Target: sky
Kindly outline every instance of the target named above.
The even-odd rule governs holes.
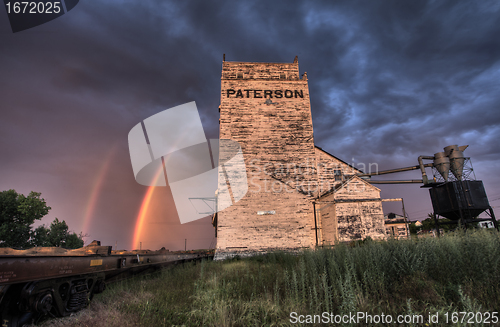
[[[0,190],[15,189],[18,193],[40,192],[52,210],[38,224],[50,224],[56,217],[66,221],[72,231],[86,234],[86,244],[94,240],[123,249],[143,248],[176,250],[214,247],[214,230],[208,218],[181,225],[168,187],[156,188],[149,196],[149,208],[142,213],[141,232],[137,232],[141,208],[149,189],[135,182],[128,150],[127,134],[137,123],[163,110],[192,101],[196,102],[207,138],[218,138],[221,66],[224,53],[227,61],[272,62],[291,62],[298,55],[300,74],[307,71],[313,120],[315,144],[347,162],[357,165],[375,163],[380,170],[417,165],[418,155],[432,155],[448,145],[470,145],[464,154],[471,158],[476,178],[483,181],[492,206],[500,205],[500,23],[500,1],[489,1],[142,1],[82,0],[71,11],[50,22],[18,33],[12,33],[4,5],[0,9]],[[417,184],[379,186],[382,198],[403,197],[409,220],[425,219],[432,208],[428,191]],[[418,170],[377,179],[421,179]],[[384,205],[384,210],[402,213],[400,204]]]

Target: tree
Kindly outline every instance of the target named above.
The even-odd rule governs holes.
[[[32,246],[49,246],[49,236],[50,230],[43,225],[40,225],[42,226],[37,227],[32,234],[31,243]]]
[[[84,243],[82,234],[78,235],[75,233],[70,233],[66,238],[66,242],[65,247],[70,249],[74,249],[83,247]]]
[[[62,247],[71,249],[83,247],[84,243],[83,238],[83,234],[78,235],[75,233],[68,231],[68,226],[65,221],[60,221],[56,217],[48,229],[44,224],[36,228],[32,235],[32,246]]]
[[[11,190],[0,192],[0,247],[25,248],[30,247],[31,227],[35,220],[39,220],[48,213],[51,208],[47,206],[45,200],[39,197],[42,193],[32,192],[27,196],[18,193],[11,189]]]
[[[83,247],[84,243],[83,238],[84,236],[81,232],[79,236],[78,234],[72,232],[68,232],[68,227],[65,221],[61,221],[56,217],[48,229],[45,225],[38,226],[32,233],[31,242],[31,246],[60,247],[72,249]]]
[[[411,222],[409,225],[409,228],[410,234],[415,235],[417,234],[420,229],[416,224],[415,222]]]
[[[53,246],[71,248],[77,248],[82,247],[84,243],[82,234],[78,235],[68,231],[68,226],[65,221],[60,221],[57,217],[51,224],[49,228],[44,225],[39,226],[34,230],[32,230],[32,224],[46,215],[51,208],[47,206],[45,200],[40,197],[42,193],[32,192],[27,196],[18,193],[14,190],[0,192],[0,247],[22,248],[28,248],[34,246]]]
[[[59,218],[55,218],[53,222],[51,223],[50,227],[50,231],[48,235],[49,246],[57,247],[61,247],[65,245],[67,236],[68,234],[68,227],[65,221],[63,220],[62,222],[57,219]]]

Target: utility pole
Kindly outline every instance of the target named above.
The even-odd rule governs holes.
[[[142,250],[142,242],[140,242],[140,250]]]
[[[187,251],[187,239],[185,239],[185,251]]]

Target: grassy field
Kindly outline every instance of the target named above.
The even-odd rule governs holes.
[[[338,245],[333,249],[306,251],[298,255],[276,253],[244,259],[236,258],[228,261],[187,264],[163,271],[157,274],[129,280],[112,285],[103,293],[96,296],[89,308],[71,317],[45,322],[44,326],[278,326],[295,326],[301,324],[292,324],[290,314],[295,311],[299,315],[320,315],[325,312],[341,315],[362,312],[372,315],[391,314],[395,320],[398,315],[423,315],[426,323],[429,313],[439,314],[439,324],[428,324],[442,327],[447,312],[450,323],[452,312],[487,312],[500,311],[500,233],[484,230],[451,233],[439,238],[379,242],[367,241],[354,246]],[[342,326],[358,326],[377,325],[377,323],[342,323]],[[474,326],[474,324],[457,323],[452,326]],[[407,322],[405,326],[426,325]]]

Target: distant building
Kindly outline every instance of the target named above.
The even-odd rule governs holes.
[[[423,225],[421,221],[417,220],[413,221],[409,221],[409,219],[407,222],[409,227],[410,226],[413,224],[419,229],[421,229]]]
[[[485,228],[495,228],[495,227],[492,221],[482,221],[478,223],[480,227]]]
[[[393,213],[389,213],[389,214],[384,216],[384,220],[386,233],[387,236],[397,239],[408,238],[409,236],[409,232],[408,225],[405,220],[404,216]]]

